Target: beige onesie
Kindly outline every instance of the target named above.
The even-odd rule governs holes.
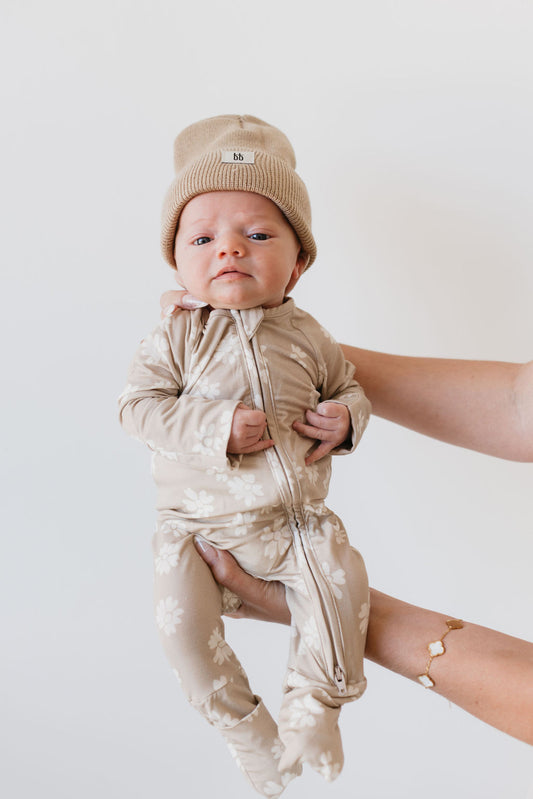
[[[190,702],[221,731],[241,769],[263,796],[278,796],[306,760],[328,780],[336,778],[344,762],[337,718],[342,704],[360,696],[364,690],[363,657],[369,607],[367,575],[360,554],[350,546],[342,523],[324,504],[331,472],[331,456],[306,467],[304,461],[312,443],[292,430],[293,421],[324,400],[340,402],[350,410],[352,439],[334,453],[351,452],[359,441],[369,418],[370,405],[336,342],[310,315],[298,309],[290,298],[280,306],[268,309],[193,311],[168,318],[141,343],[129,372],[129,383],[120,398],[121,421],[127,431],[147,444],[153,452],[153,473],[157,488],[158,523],[154,538],[156,619],[165,651]],[[222,619],[225,596],[193,545],[193,536],[201,536],[217,547],[230,550],[245,570],[264,579],[283,581],[292,618],[292,637],[278,728],[259,697],[253,694],[241,665],[225,640]],[[226,453],[234,409],[241,402],[265,412],[273,447],[257,453],[235,456]]]

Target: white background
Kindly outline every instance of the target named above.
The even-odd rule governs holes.
[[[319,259],[294,292],[294,298],[344,342],[403,354],[522,361],[532,358],[533,8],[526,0],[419,0],[328,3],[170,2],[1,0],[1,96],[2,414],[2,609],[2,794],[10,799],[166,798],[213,795],[243,799],[253,795],[214,731],[187,705],[160,650],[152,617],[150,540],[154,515],[148,453],[118,428],[115,403],[138,340],[158,322],[158,296],[174,282],[158,251],[159,208],[172,174],[172,141],[179,130],[197,119],[221,113],[251,113],[283,128],[295,146],[299,169],[311,193]],[[450,447],[374,419],[357,454],[337,461],[330,501],[365,557],[373,585],[395,596],[522,637],[532,638],[532,465],[511,463]],[[517,799],[532,795],[531,748],[488,727],[429,691],[369,664],[367,695],[342,713],[346,769],[332,787],[310,772],[289,787],[287,797]],[[251,622],[232,622],[227,633],[249,671],[255,688],[276,711],[287,648],[286,630]]]

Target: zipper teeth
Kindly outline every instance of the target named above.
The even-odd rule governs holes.
[[[334,637],[329,619],[325,622],[328,629],[331,646],[334,657],[332,681],[341,695],[346,693],[346,683],[345,672],[339,662],[344,662],[342,629],[340,623],[338,609],[332,589],[319,564],[314,569],[310,562],[304,541],[300,525],[293,508],[292,514],[298,534],[302,551],[309,570],[316,584],[319,595],[323,598],[326,591],[329,595],[329,604],[334,610],[336,631],[341,642],[340,650]],[[255,349],[251,342],[245,337],[242,319],[239,313],[239,320],[237,326],[242,348],[250,350],[255,368],[255,373],[252,377],[248,368],[254,394],[259,393],[262,399],[263,409],[266,413],[265,393],[259,375],[259,369],[258,360]],[[287,470],[279,453],[280,448],[282,450],[286,459],[291,461],[284,448],[277,444],[272,448],[275,452],[265,451],[267,458],[275,457],[284,475],[292,505],[294,505],[294,499],[291,488],[291,482],[288,477]],[[286,493],[285,487],[280,485],[282,496]],[[327,657],[323,658],[327,667]],[[257,382],[257,388],[253,383]],[[290,511],[286,510],[288,516]]]
[[[338,609],[335,597],[332,588],[318,561],[314,570],[309,562],[303,541],[302,545],[309,568],[314,578],[317,583],[316,571],[320,576],[323,588],[319,587],[319,592],[323,596],[326,592],[329,597],[329,605],[333,610],[336,630],[339,640],[339,644],[333,637],[331,629],[333,625],[329,618],[326,623],[329,629],[332,648],[334,657],[333,672],[333,681],[341,694],[346,693],[345,671],[341,663],[344,663],[344,644]],[[299,525],[297,525],[300,537],[302,540],[302,533]]]

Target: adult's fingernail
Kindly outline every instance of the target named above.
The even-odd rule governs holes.
[[[177,306],[176,304],[172,304],[164,308],[164,309],[163,313],[165,317],[167,317],[171,316],[174,312],[176,310]]]
[[[208,303],[198,299],[190,294],[185,294],[182,298],[182,303],[184,308],[192,309],[197,309],[208,306]]]
[[[202,553],[206,553],[211,552],[212,548],[206,541],[202,539],[195,535],[194,540],[194,544]]]

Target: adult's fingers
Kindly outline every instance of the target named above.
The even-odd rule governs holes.
[[[285,590],[283,585],[276,581],[266,581],[253,577],[246,572],[242,570],[231,554],[225,550],[219,550],[211,546],[203,539],[195,536],[194,543],[200,555],[210,567],[216,580],[241,598],[243,604],[239,610],[229,615],[238,618],[244,617],[253,618],[286,624],[290,624],[290,615],[285,597]]]
[[[179,309],[192,310],[202,307],[206,307],[207,303],[194,297],[186,291],[180,290],[170,290],[163,293],[160,298],[160,305],[162,309],[161,314],[162,318],[171,315]]]

